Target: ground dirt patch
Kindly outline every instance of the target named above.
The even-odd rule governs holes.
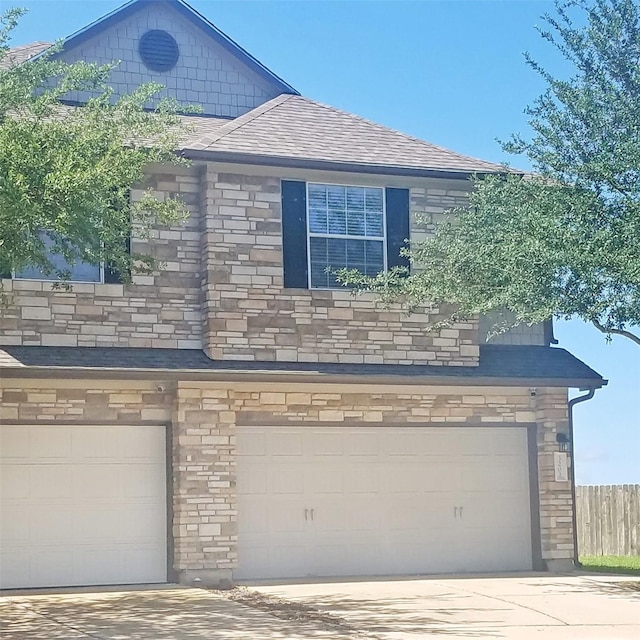
[[[216,590],[215,592],[229,599],[249,607],[262,611],[282,620],[291,621],[314,627],[319,630],[337,632],[348,638],[358,639],[376,640],[378,636],[365,632],[355,627],[342,617],[321,611],[311,606],[277,597],[256,592],[244,587],[237,587],[229,590]]]

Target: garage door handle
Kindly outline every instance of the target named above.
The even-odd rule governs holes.
[[[314,518],[314,509],[312,509],[310,511],[311,519],[313,522]]]
[[[308,520],[308,509],[305,509],[304,512],[305,521]]]
[[[458,514],[458,508],[456,507],[454,507],[454,518],[457,518]]]
[[[462,520],[463,517],[463,507],[460,507],[459,510],[459,515]]]

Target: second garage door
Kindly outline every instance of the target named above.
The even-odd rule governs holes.
[[[242,427],[238,434],[238,569],[235,575],[238,579],[328,576],[416,574],[423,573],[523,570],[532,568],[527,432],[525,428],[426,428]]]

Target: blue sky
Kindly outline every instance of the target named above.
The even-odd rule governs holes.
[[[543,24],[539,16],[554,9],[551,0],[426,0],[409,2],[404,0],[368,1],[241,1],[192,0],[190,4],[256,57],[308,97],[324,102],[465,154],[528,168],[525,160],[504,155],[496,139],[507,139],[512,132],[528,133],[523,109],[542,91],[543,83],[524,63],[522,53],[527,50],[554,72],[567,71],[562,59],[542,40],[533,27]],[[578,321],[556,323],[556,335],[562,345],[610,380],[608,386],[596,393],[596,398],[575,408],[577,483],[604,484],[640,483],[640,408],[640,348],[619,337],[608,344],[597,330]],[[30,10],[14,34],[14,44],[63,38],[122,4],[119,0],[0,0],[0,7],[23,6]]]

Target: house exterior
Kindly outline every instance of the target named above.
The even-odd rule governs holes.
[[[158,228],[152,240],[132,239],[134,250],[154,252],[167,266],[160,273],[134,276],[131,285],[107,281],[100,265],[80,271],[70,291],[58,290],[37,274],[5,274],[2,284],[13,300],[2,310],[0,344],[2,497],[0,586],[4,588],[166,582],[215,585],[240,580],[570,568],[575,556],[571,454],[560,452],[569,429],[568,389],[597,389],[607,382],[562,348],[554,347],[548,326],[518,328],[487,344],[480,318],[429,333],[424,328],[444,317],[448,309],[428,308],[407,317],[399,307],[381,308],[371,295],[356,296],[335,286],[325,268],[350,265],[372,273],[399,263],[401,245],[430,231],[417,223],[423,213],[436,224],[443,211],[467,201],[470,174],[500,171],[500,167],[443,149],[305,98],[180,0],[136,0],[67,39],[59,55],[65,60],[122,61],[112,80],[117,94],[151,79],[165,85],[167,93],[204,107],[181,151],[193,161],[189,167],[149,167],[148,180],[156,193],[181,196],[191,213],[187,223],[174,228]],[[47,48],[46,42],[11,50],[6,63],[17,64]]]

